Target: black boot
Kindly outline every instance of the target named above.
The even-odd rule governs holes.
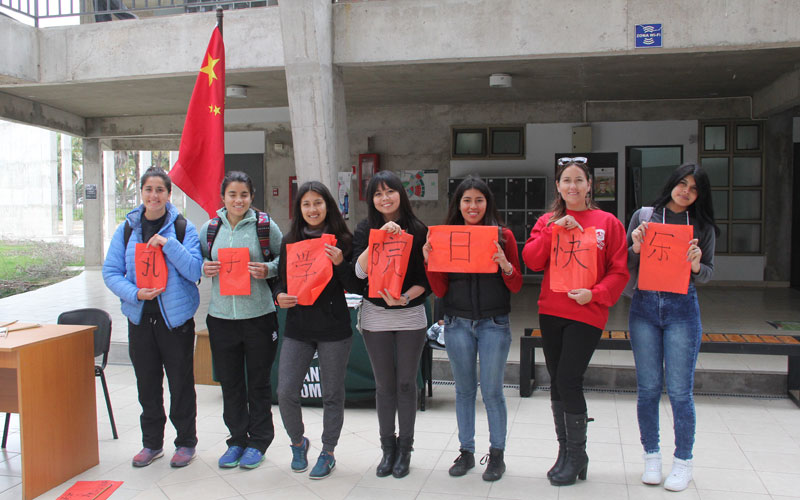
[[[395,436],[385,438],[380,438],[381,442],[381,447],[383,454],[381,461],[376,469],[376,475],[379,477],[385,477],[391,474],[394,466],[397,447],[397,440]]]
[[[475,464],[473,452],[462,449],[460,449],[460,455],[455,459],[454,463],[449,470],[449,475],[454,477],[463,476],[467,473],[468,470],[474,468]]]
[[[484,481],[495,481],[501,479],[506,469],[504,461],[504,450],[492,448],[490,448],[489,453],[481,461],[481,465],[485,464],[488,456],[488,464],[482,476]]]
[[[409,472],[411,453],[413,450],[413,438],[399,437],[397,441],[397,451],[392,473],[395,478],[401,478],[406,476]]]
[[[564,413],[564,409],[562,401],[557,401],[551,400],[551,408],[553,416],[556,434],[559,445],[558,455],[556,461],[552,467],[547,473],[547,478],[549,479],[559,471],[563,466],[566,455],[566,427]]]
[[[554,474],[550,479],[551,484],[555,486],[571,485],[575,483],[577,478],[585,480],[587,476],[588,462],[588,457],[586,451],[587,424],[589,420],[586,413],[580,414],[573,414],[565,413],[566,435],[567,442],[566,443],[567,452],[565,461],[561,469]]]

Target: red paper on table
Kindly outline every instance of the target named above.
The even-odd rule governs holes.
[[[402,285],[406,275],[413,242],[413,236],[405,232],[393,234],[377,229],[371,229],[369,239],[369,260],[368,267],[369,297],[380,298],[378,292],[387,289],[393,298],[399,298],[402,292]]]
[[[135,249],[136,284],[138,288],[153,288],[160,289],[166,287],[168,273],[162,249],[160,246],[149,246],[145,243],[137,243]]]
[[[336,245],[336,237],[325,232],[321,237],[304,240],[296,243],[287,244],[286,251],[287,260],[286,264],[287,284],[287,294],[298,298],[298,305],[312,305],[333,276],[332,262],[325,253],[325,244]]]
[[[497,226],[472,225],[442,225],[429,227],[429,241],[432,247],[428,262],[428,270],[438,272],[479,273],[496,273],[499,265],[491,259],[497,251],[495,243],[499,237],[499,231]]]
[[[110,497],[112,493],[122,485],[123,481],[115,481],[102,480],[98,481],[78,481],[56,500],[104,500]]]
[[[250,274],[248,270],[249,254],[249,248],[223,248],[218,250],[218,260],[220,263],[219,282],[220,288],[220,295],[224,296],[241,295],[249,295],[251,292],[251,285]]]
[[[568,230],[558,225],[553,225],[550,259],[549,275],[550,279],[550,289],[555,292],[567,292],[581,288],[590,289],[595,284],[597,276],[597,240],[595,227],[585,227],[583,232],[577,228]]]
[[[686,259],[690,240],[693,239],[693,226],[689,225],[664,224],[659,223],[649,223],[641,246],[638,283],[638,288],[642,290],[659,291],[687,294],[691,270],[691,263]]]

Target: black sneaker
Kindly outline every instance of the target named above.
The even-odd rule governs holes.
[[[460,448],[460,455],[454,460],[454,464],[449,468],[449,475],[455,477],[464,476],[468,470],[475,467],[474,453]]]

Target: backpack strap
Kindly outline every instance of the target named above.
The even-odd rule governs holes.
[[[218,232],[219,227],[221,220],[219,216],[217,216],[210,221],[207,230],[207,243],[207,255],[210,260],[211,257],[211,252],[213,244]]]
[[[267,213],[256,210],[257,222],[257,234],[263,257],[265,262],[271,261],[270,254],[271,256],[270,247],[270,218]]]
[[[177,240],[182,244],[185,236],[186,226],[187,221],[183,215],[178,214],[173,224],[174,224],[176,235]],[[124,229],[124,246],[126,249],[131,236],[133,230],[126,218]]]

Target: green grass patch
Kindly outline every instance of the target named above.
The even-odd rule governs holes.
[[[18,241],[0,240],[0,298],[6,297],[56,283],[79,274],[79,271],[68,271],[64,268],[71,266],[84,266],[83,249],[64,243],[51,243],[28,241]]]

